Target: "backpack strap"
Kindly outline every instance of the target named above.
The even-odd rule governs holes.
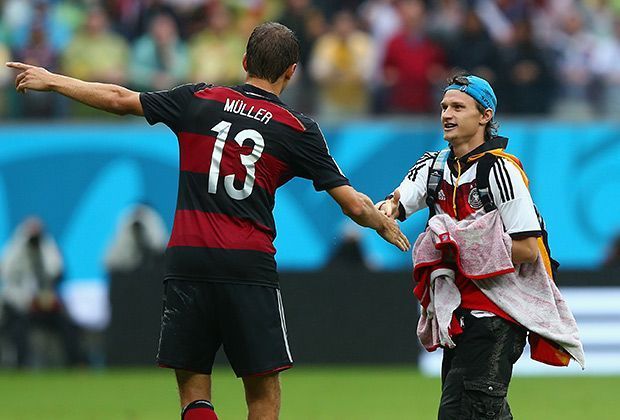
[[[490,173],[492,167],[498,158],[496,155],[490,153],[486,153],[477,160],[476,177],[476,186],[482,203],[484,208],[487,213],[497,209],[497,207],[493,201],[492,198],[489,181]]]
[[[429,210],[429,219],[433,217],[436,213],[435,208],[435,204],[443,177],[444,169],[451,149],[447,148],[440,151],[436,156],[431,166],[427,180],[427,186],[426,203]]]

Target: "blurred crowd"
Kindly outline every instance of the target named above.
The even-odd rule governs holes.
[[[39,217],[30,216],[19,224],[5,245],[0,257],[0,367],[33,368],[65,366],[102,366],[107,358],[117,363],[135,361],[143,347],[147,355],[154,348],[158,337],[158,321],[160,313],[161,286],[163,275],[163,257],[168,235],[163,219],[154,209],[142,202],[130,208],[119,221],[116,232],[102,258],[108,280],[105,293],[97,293],[102,287],[95,287],[87,281],[76,282],[70,287],[63,287],[66,263],[59,245]],[[136,306],[136,296],[140,303]]]
[[[456,71],[472,72],[488,79],[498,91],[500,113],[524,115],[549,115],[571,118],[609,117],[620,112],[620,0],[347,0],[341,1],[315,0],[0,0],[0,61],[19,60],[87,80],[122,84],[141,91],[165,89],[185,82],[205,81],[216,84],[235,84],[243,81],[241,59],[249,33],[256,24],[270,20],[280,21],[298,33],[302,51],[299,71],[283,99],[301,111],[324,118],[353,118],[376,114],[435,114],[445,78]],[[50,118],[102,116],[50,94],[18,95],[12,89],[12,73],[4,68],[0,69],[0,116],[4,118]]]

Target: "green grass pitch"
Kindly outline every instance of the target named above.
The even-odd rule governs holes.
[[[13,372],[9,371],[0,372],[0,420],[179,420],[179,413],[173,374],[167,369],[153,369],[134,370]],[[281,374],[283,399],[281,418],[296,420],[379,420],[435,419],[440,390],[439,379],[423,377],[413,367],[380,367],[302,366]],[[582,377],[515,378],[510,389],[509,399],[516,420],[617,419],[616,399],[620,384],[620,377]],[[213,399],[220,418],[224,420],[244,419],[246,415],[241,382],[227,369],[218,367],[213,376]]]

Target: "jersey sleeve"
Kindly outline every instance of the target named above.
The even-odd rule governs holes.
[[[489,176],[489,185],[493,201],[497,207],[503,222],[506,232],[514,237],[540,236],[542,234],[540,225],[530,193],[522,177],[520,170],[511,162],[503,158],[498,158],[492,167]]]
[[[153,92],[144,92],[140,94],[140,99],[143,109],[144,115],[148,123],[152,125],[161,122],[165,124],[174,131],[177,132],[179,127],[182,116],[187,106],[193,97],[194,93],[202,88],[207,86],[203,84],[185,84],[172,89]]]
[[[401,214],[399,219],[404,220],[419,210],[426,207],[427,183],[429,172],[437,153],[426,152],[413,166],[408,172],[398,188],[401,195],[400,202],[401,207]],[[402,213],[404,208],[404,216]]]
[[[326,141],[318,125],[314,124],[309,127],[294,143],[292,149],[292,165],[295,169],[295,175],[312,180],[315,190],[322,191],[344,185],[350,185],[349,181],[342,172],[333,158],[330,154]]]

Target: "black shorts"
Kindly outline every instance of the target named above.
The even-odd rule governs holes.
[[[239,377],[272,373],[292,367],[293,363],[288,343],[280,289],[273,287],[256,285],[177,280],[167,280],[165,284],[161,330],[157,360],[160,366],[181,369],[210,375],[216,354],[221,344],[235,373]]]

